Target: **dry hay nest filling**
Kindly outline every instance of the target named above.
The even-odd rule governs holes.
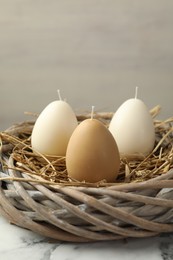
[[[131,237],[138,237],[138,238],[155,236],[162,233],[173,232],[173,154],[172,150],[173,136],[172,134],[173,130],[172,126],[173,118],[170,118],[164,121],[154,120],[156,137],[156,141],[154,149],[151,154],[144,158],[121,159],[121,164],[119,176],[115,183],[106,183],[104,180],[98,183],[94,183],[78,182],[68,178],[66,170],[64,157],[55,157],[51,158],[36,154],[32,150],[30,144],[30,137],[34,122],[25,122],[14,125],[5,131],[0,133],[1,146],[0,161],[0,213],[12,223],[19,226],[33,231],[46,237],[60,241],[79,242],[89,242],[121,239]],[[94,116],[108,125],[113,113],[99,113]],[[150,111],[154,119],[158,113],[160,108],[157,106]],[[79,122],[89,117],[91,115],[84,114],[77,117]]]

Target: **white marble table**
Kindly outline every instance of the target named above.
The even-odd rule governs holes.
[[[130,1],[126,0],[108,1],[93,0],[81,1],[77,0],[69,1],[59,0],[44,1],[20,0],[0,0],[0,130],[3,130],[14,123],[29,119],[24,115],[23,111],[39,112],[50,102],[56,98],[56,89],[61,88],[62,94],[77,111],[86,111],[94,104],[99,111],[115,111],[121,103],[132,96],[136,85],[141,86],[140,96],[150,108],[159,103],[163,108],[162,118],[172,116],[173,48],[173,36],[172,32],[173,16],[173,1],[167,0]],[[0,260],[23,260],[27,259],[38,260],[67,260],[102,259],[141,260],[149,258],[153,260],[173,260],[173,235],[170,235],[147,239],[131,239],[126,242],[118,241],[88,244],[56,243],[51,243],[42,237],[10,224],[0,216]]]
[[[74,243],[65,243],[61,242],[53,243],[42,237],[29,231],[20,228],[15,226],[8,223],[4,218],[0,217],[0,260],[14,260],[14,256],[18,260],[26,260],[30,259],[35,260],[58,260],[56,259],[65,260],[86,260],[91,259],[98,260],[107,259],[111,260],[115,259],[117,260],[121,259],[126,260],[126,259],[131,260],[132,259],[145,260],[149,258],[151,260],[169,260],[173,259],[173,235],[165,235],[160,237],[140,239],[130,239],[126,241],[118,241],[80,244]]]

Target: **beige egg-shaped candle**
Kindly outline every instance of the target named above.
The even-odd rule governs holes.
[[[62,100],[58,100],[50,103],[41,113],[37,119],[33,128],[31,136],[31,143],[33,150],[40,153],[45,155],[60,156],[65,156],[68,143],[71,136],[74,130],[78,124],[76,116],[72,109],[68,103]]]
[[[117,177],[120,165],[120,158],[119,153],[116,142],[112,135],[106,127],[99,121],[91,118],[92,119],[87,119],[80,123],[74,131],[69,141],[67,149],[66,158],[66,164],[68,175],[73,179],[80,181],[84,181],[92,183],[102,181],[100,180],[105,180],[108,182],[115,182]]]
[[[146,156],[151,152],[154,147],[155,141],[155,132],[154,123],[152,118],[147,107],[143,101],[137,98],[137,88],[136,90],[136,94],[135,98],[130,99],[124,102],[118,109],[115,113],[110,123],[109,128],[110,131],[114,137],[117,143],[121,156],[130,157]]]

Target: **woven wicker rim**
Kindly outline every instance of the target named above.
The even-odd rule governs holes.
[[[37,182],[30,175],[30,181],[25,181],[29,178],[25,172],[21,172],[14,170],[14,162],[12,156],[6,151],[1,152],[1,160],[5,160],[9,167],[4,170],[1,164],[0,178],[1,176],[0,187],[0,212],[9,222],[19,226],[33,231],[46,237],[60,241],[79,242],[88,242],[112,240],[134,237],[138,238],[155,236],[162,233],[173,232],[173,199],[173,169],[169,170],[167,173],[150,180],[139,183],[129,183],[118,185],[114,185],[107,187],[85,187],[79,186],[77,187],[69,186],[41,184]],[[16,127],[20,133],[20,124]],[[23,181],[17,181],[17,178],[22,178]],[[31,129],[33,124],[27,125]],[[16,177],[15,181],[9,180]]]

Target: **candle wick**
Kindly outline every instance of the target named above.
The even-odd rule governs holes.
[[[135,99],[137,99],[138,93],[138,86],[136,86],[135,93]]]
[[[92,106],[91,117],[91,121],[93,118],[94,114],[94,110],[95,106]]]
[[[59,88],[57,91],[59,99],[60,100],[62,100]]]

